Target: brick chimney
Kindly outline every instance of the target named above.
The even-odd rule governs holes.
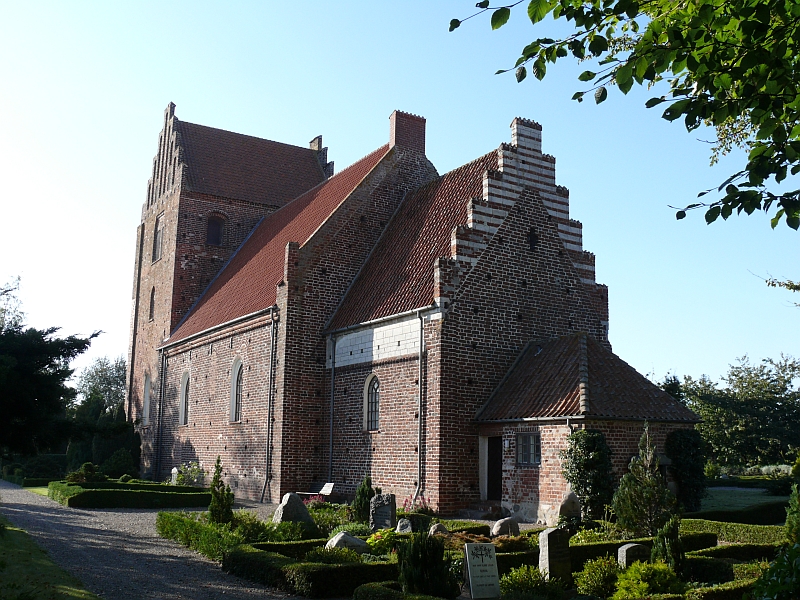
[[[397,146],[425,154],[425,132],[426,122],[425,118],[415,115],[395,110],[390,117],[390,137],[389,148]]]

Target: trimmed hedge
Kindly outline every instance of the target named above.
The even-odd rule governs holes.
[[[742,600],[744,593],[750,593],[756,580],[754,579],[744,580],[732,581],[711,587],[705,587],[689,590],[685,596],[686,600]]]
[[[316,539],[295,541],[275,542],[262,542],[250,544],[254,549],[271,553],[275,553],[297,559],[302,559],[311,550],[323,546],[327,543],[327,539]]]
[[[523,565],[527,565],[538,566],[539,562],[539,550],[532,550],[525,552],[499,553],[496,554],[498,573],[501,576],[507,573],[513,568],[518,568]]]
[[[692,519],[699,519],[732,523],[759,525],[775,525],[783,523],[786,518],[786,509],[789,501],[776,501],[763,503],[737,510],[712,510],[687,513],[686,517]]]
[[[225,554],[244,542],[241,536],[223,527],[201,522],[196,516],[178,512],[159,512],[156,521],[156,527],[158,534],[162,537],[176,541],[189,548],[198,552],[215,561],[221,561]]]
[[[652,548],[653,538],[640,538],[636,539],[576,544],[570,546],[571,567],[573,572],[581,571],[587,561],[609,555],[616,558],[619,547],[629,543],[636,543]],[[685,533],[680,536],[685,550],[696,550],[717,545],[717,536],[712,533],[702,532],[698,533]]]
[[[23,487],[24,483],[24,477],[11,475],[7,475],[3,477],[3,479],[13,484]]]
[[[753,525],[734,523],[728,523],[710,520],[688,519],[683,519],[681,523],[681,532],[682,538],[689,533],[707,532],[716,534],[720,541],[736,543],[747,543],[762,544],[778,543],[786,541],[784,527],[776,526]]]
[[[369,583],[360,586],[353,591],[353,600],[442,600],[437,597],[419,594],[404,594],[400,588],[399,582],[395,581],[387,581],[383,582]]]
[[[241,545],[223,554],[222,568],[229,573],[254,581],[281,588],[293,593],[311,598],[348,597],[352,595],[356,588],[366,583],[396,580],[399,576],[398,563],[359,563],[331,564],[298,562],[291,558],[276,553],[259,550],[250,545]]]
[[[472,535],[479,535],[489,537],[491,532],[491,527],[487,524],[476,524],[478,523],[470,525],[459,525],[451,529],[448,528],[451,533],[462,533]],[[443,525],[447,526],[446,521]]]
[[[209,488],[189,486],[168,485],[150,482],[144,483],[131,481],[126,483],[106,480],[108,481],[90,482],[86,482],[75,484],[86,489],[105,489],[128,490],[151,491],[157,491],[167,493],[210,493]]]
[[[726,545],[709,548],[690,553],[694,556],[702,556],[706,557],[734,559],[745,562],[760,561],[771,561],[775,559],[779,550],[784,545],[779,543],[767,544],[735,544]]]
[[[733,581],[735,577],[734,571],[732,565],[727,561],[712,557],[687,555],[685,559],[683,567],[684,573],[684,577],[690,581],[706,584],[718,584]]]
[[[48,497],[66,506],[73,508],[182,508],[208,506],[211,500],[211,494],[206,492],[194,493],[122,489],[86,489],[81,486],[68,484],[60,482],[49,482],[48,487]]]
[[[54,481],[58,481],[62,478],[33,478],[25,477],[23,480],[22,487],[42,487],[47,486],[50,482]]]

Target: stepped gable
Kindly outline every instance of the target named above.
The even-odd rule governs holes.
[[[283,279],[286,244],[296,242],[302,246],[332,213],[355,189],[389,151],[389,145],[385,145],[262,220],[208,287],[168,340],[172,343],[240,317],[268,308],[276,303],[276,286]]]
[[[328,329],[336,329],[430,305],[434,300],[434,264],[439,257],[449,257],[451,253],[451,235],[456,227],[467,222],[469,201],[483,194],[483,177],[487,170],[497,169],[497,152],[493,151],[436,179],[408,195],[400,206],[328,325]]]
[[[184,190],[274,206],[282,206],[325,180],[325,175],[314,150],[182,121],[175,118],[173,128],[178,132],[185,167],[184,178]]]
[[[485,405],[480,410],[476,420],[480,422],[505,421],[520,421],[524,419],[572,416],[595,418],[631,419],[694,423],[700,421],[696,415],[654,384],[609,350],[584,332],[551,340],[529,343]]]

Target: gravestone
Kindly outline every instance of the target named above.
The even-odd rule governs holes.
[[[283,497],[281,502],[273,514],[272,523],[279,523],[288,521],[293,522],[304,522],[314,524],[314,521],[299,495],[292,493],[286,493]]]
[[[569,533],[566,529],[550,528],[539,534],[539,569],[548,579],[555,578],[568,581],[571,575],[571,564],[569,548]]]
[[[171,471],[171,485],[177,485],[177,478],[178,472],[179,472],[177,467],[173,467]]]
[[[633,543],[629,543],[619,547],[617,555],[617,562],[622,569],[626,569],[632,564],[637,561],[645,562],[649,562],[651,554],[651,549],[644,545]]]
[[[520,534],[519,525],[516,519],[512,517],[506,517],[508,518],[501,519],[495,522],[491,531],[491,536],[494,537],[504,535],[516,536]]]
[[[370,549],[369,545],[363,540],[353,536],[348,532],[344,531],[338,533],[326,543],[325,548],[347,548],[359,553],[360,554],[369,553]]]
[[[410,520],[405,518],[400,518],[398,522],[396,529],[396,533],[412,533],[413,529],[412,530],[412,525]]]
[[[433,524],[429,530],[429,535],[431,536],[435,534],[445,534],[445,535],[449,533],[448,529],[441,523]]]
[[[580,500],[574,492],[570,492],[562,502],[559,508],[559,516],[570,518],[571,517],[581,517],[581,509]]]
[[[380,529],[395,528],[396,524],[396,502],[394,494],[376,494],[370,501],[370,527],[373,532]]]
[[[465,547],[468,581],[472,599],[495,598],[500,598],[500,590],[495,547],[493,544],[477,543],[466,543]]]

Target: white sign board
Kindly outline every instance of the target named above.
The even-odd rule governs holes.
[[[472,599],[500,598],[500,592],[495,545],[488,543],[466,543],[465,548],[469,584]]]

